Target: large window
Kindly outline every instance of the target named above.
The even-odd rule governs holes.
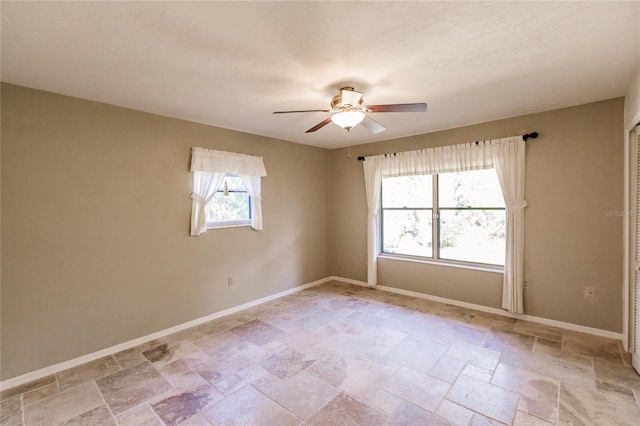
[[[382,207],[382,252],[387,253],[480,264],[504,265],[506,224],[505,204],[495,169],[482,170],[432,175],[419,175],[383,178],[381,195]]]
[[[207,228],[214,228],[218,227],[251,225],[251,199],[240,177],[232,175],[226,175],[223,187],[217,191],[210,202],[206,205],[205,209]]]

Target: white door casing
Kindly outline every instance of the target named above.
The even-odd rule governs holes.
[[[631,229],[630,258],[631,295],[630,300],[631,307],[630,311],[631,317],[631,344],[629,349],[632,354],[632,364],[636,371],[640,372],[640,172],[640,125],[631,132],[630,138],[631,162],[630,191],[631,199],[629,212]]]

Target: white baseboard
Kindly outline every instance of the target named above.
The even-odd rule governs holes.
[[[227,309],[138,338],[82,356],[37,370],[0,382],[0,391],[2,391],[34,381],[59,372],[142,344],[207,322],[225,316],[268,302],[299,291],[331,281],[335,281],[362,286],[369,287],[367,282],[335,276],[331,276],[249,302]],[[462,307],[475,310],[533,322],[579,332],[620,340],[622,339],[622,333],[618,333],[554,320],[523,314],[515,314],[499,309],[470,303],[387,286],[377,285],[375,289]]]
[[[238,312],[248,308],[256,306],[311,287],[322,284],[331,280],[331,278],[324,278],[319,280],[302,285],[264,297],[190,321],[138,338],[82,356],[33,371],[7,380],[0,382],[0,391],[2,391],[31,382],[67,369],[75,367],[80,365],[139,345],[207,322],[212,320]]]

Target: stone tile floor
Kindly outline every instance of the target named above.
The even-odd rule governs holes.
[[[318,286],[80,366],[1,393],[0,424],[5,425],[281,425],[504,425],[640,425],[640,378],[630,366],[630,359],[617,341],[376,290],[333,282]]]

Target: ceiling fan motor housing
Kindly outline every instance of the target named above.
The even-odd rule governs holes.
[[[340,93],[332,98],[331,102],[331,106],[334,111],[359,111],[364,109],[364,101],[362,93],[355,91],[353,87],[344,87],[340,89]]]

